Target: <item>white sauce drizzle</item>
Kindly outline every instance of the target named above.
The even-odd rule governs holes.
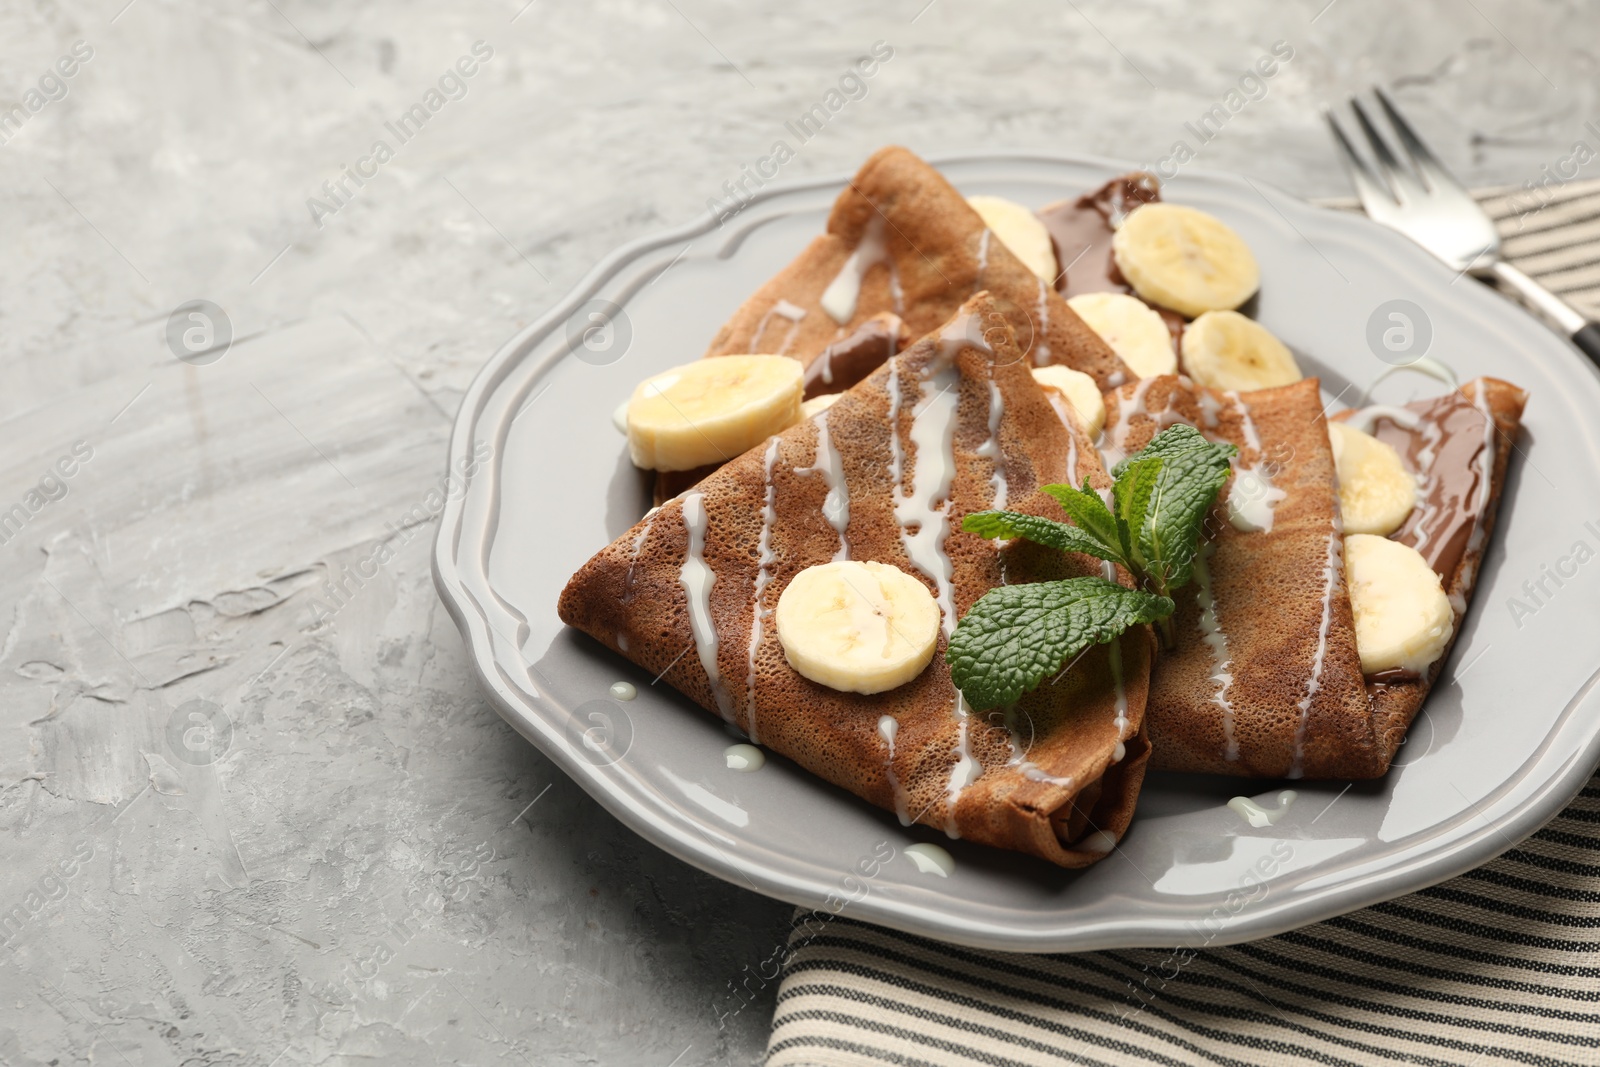
[[[947,850],[935,844],[923,842],[919,842],[906,847],[904,853],[917,869],[919,873],[936,875],[940,877],[948,877],[954,869],[955,861]]]
[[[1288,495],[1273,484],[1270,469],[1262,463],[1265,458],[1259,434],[1246,404],[1237,392],[1229,390],[1224,394],[1239,413],[1246,447],[1254,455],[1249,465],[1241,464],[1237,471],[1226,503],[1229,520],[1234,527],[1243,532],[1272,532],[1276,505]]]
[[[653,507],[645,515],[643,525],[632,543],[632,550],[628,569],[625,576],[623,601],[626,602],[632,598],[635,572],[637,563],[644,545],[651,532],[655,518],[659,511],[659,507]]]
[[[839,536],[840,546],[833,557],[834,561],[849,560],[850,556],[847,534],[850,511],[849,490],[840,454],[832,442],[828,421],[829,411],[825,410],[815,418],[817,429],[816,452],[812,467],[796,468],[795,474],[804,475],[821,473],[829,487],[822,506],[823,515]]]
[[[1318,643],[1306,689],[1306,696],[1297,704],[1300,714],[1293,744],[1293,759],[1287,778],[1295,779],[1303,776],[1303,764],[1311,704],[1320,688],[1326,656],[1334,595],[1343,568],[1342,555],[1342,524],[1336,512],[1331,524],[1324,573],[1325,586],[1322,601],[1322,612],[1318,635]]]
[[[1474,525],[1468,541],[1467,549],[1468,553],[1480,551],[1487,537],[1485,515],[1489,500],[1494,461],[1496,425],[1492,413],[1487,405],[1484,384],[1481,378],[1475,382],[1473,404],[1484,417],[1484,445],[1480,455],[1480,467],[1475,505]],[[1468,575],[1468,588],[1472,583]]]
[[[877,211],[865,227],[859,242],[822,295],[820,302],[824,311],[839,324],[846,324],[854,318],[864,277],[872,267],[888,258],[887,248],[884,238],[885,218]],[[895,302],[898,310],[900,303],[898,280],[891,275],[891,289],[896,291]]]
[[[764,623],[770,612],[764,605],[764,595],[771,578],[770,568],[776,557],[771,546],[771,536],[775,521],[775,485],[773,479],[773,469],[778,456],[780,439],[774,435],[770,440],[764,459],[765,489],[762,527],[758,541],[759,561],[753,590],[751,634],[747,651],[747,673],[746,730],[752,742],[759,742],[756,696],[756,661],[758,649],[764,633]]]
[[[886,778],[892,790],[896,814],[902,826],[909,826],[911,821],[908,812],[905,793],[894,770],[895,742],[898,730],[898,721],[890,715],[883,715],[878,719],[877,728],[888,749],[886,764]]]
[[[973,290],[974,294],[982,288],[982,278],[987,266],[989,248],[992,232],[987,226],[980,236],[977,253],[977,267]]]
[[[680,582],[687,596],[691,628],[698,657],[710,683],[719,711],[727,722],[734,723],[733,702],[722,681],[717,661],[718,639],[711,617],[709,599],[716,576],[703,557],[707,524],[707,515],[702,493],[692,489],[682,499],[682,515],[688,539],[687,552],[680,571]]]
[[[1108,645],[1108,656],[1115,687],[1116,702],[1114,723],[1118,730],[1118,741],[1112,762],[1120,762],[1126,751],[1122,743],[1128,736],[1128,701],[1121,654],[1120,639],[1113,639]],[[1116,567],[1108,561],[1102,561],[1102,575],[1108,581],[1117,582]]]
[[[1193,570],[1197,587],[1196,600],[1200,609],[1199,624],[1203,641],[1210,648],[1213,665],[1209,678],[1219,686],[1211,701],[1221,708],[1224,745],[1224,758],[1231,762],[1239,759],[1240,751],[1234,732],[1234,708],[1226,697],[1233,680],[1226,636],[1220,624],[1208,562],[1215,549],[1215,543],[1208,543],[1195,558]]]
[[[1037,278],[1037,301],[1036,316],[1039,320],[1038,333],[1035,346],[1034,359],[1036,366],[1047,366],[1051,360],[1051,350],[1047,340],[1049,328],[1049,308],[1047,299],[1048,289],[1047,284],[1043,278]]]
[[[1120,399],[1116,424],[1106,435],[1106,445],[1101,451],[1104,464],[1108,471],[1127,455],[1125,447],[1132,428],[1132,419],[1138,415],[1149,415],[1146,406],[1146,394],[1156,378],[1142,378],[1137,383],[1125,406]]]
[[[795,339],[801,322],[807,315],[806,310],[781,298],[773,307],[769,308],[759,321],[754,331],[750,345],[752,352],[761,352],[760,342],[771,319],[775,315],[786,319],[789,324],[784,340],[773,354],[785,355]]]
[[[1015,723],[1017,709],[1013,706],[1004,709],[1004,718],[1011,754],[1006,765],[1016,770],[1027,780],[1068,788],[1073,787],[1074,781],[1071,777],[1052,776],[1026,758],[1032,742],[1031,738],[1028,746],[1023,745]]]
[[[993,469],[991,480],[993,494],[992,509],[1003,510],[1008,500],[1008,482],[1005,470],[1005,460],[1000,439],[1000,427],[1004,411],[1003,398],[998,384],[990,379],[990,400],[988,424],[989,436],[984,443],[976,449],[976,453],[990,459]]]
[[[1251,827],[1260,828],[1274,825],[1287,813],[1298,794],[1293,790],[1283,790],[1278,795],[1277,805],[1273,808],[1265,808],[1249,797],[1237,796],[1229,800],[1227,806],[1246,820]]]
[[[941,627],[947,642],[955,628],[951,561],[944,548],[949,532],[948,505],[955,470],[954,439],[960,396],[960,373],[954,358],[967,346],[993,354],[969,315],[958,316],[940,331],[935,355],[923,375],[920,398],[913,409],[910,439],[915,448],[909,495],[904,492],[903,479],[897,479],[894,495],[894,513],[901,530],[901,542],[912,564],[934,583],[941,612]],[[970,751],[969,709],[958,690],[953,711],[958,721],[957,758],[948,781],[946,831],[951,837],[959,837],[955,814],[957,801],[962,791],[982,774],[982,767]],[[891,433],[897,441],[899,396],[891,393]],[[897,474],[905,473],[896,452],[893,464]],[[891,369],[891,386],[898,391],[898,378]]]

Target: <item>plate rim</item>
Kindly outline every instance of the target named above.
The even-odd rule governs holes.
[[[498,519],[498,492],[487,504],[480,529],[466,528],[466,501],[485,478],[476,471],[464,478],[466,490],[444,502],[431,560],[436,591],[460,632],[475,674],[499,715],[628,828],[681,860],[722,879],[802,907],[818,907],[836,891],[833,883],[800,876],[722,852],[618,785],[617,779],[581,757],[519,697],[496,653],[495,631],[485,607],[467,586],[457,560],[470,532],[485,549]],[[1313,888],[1300,888],[1288,900],[1266,900],[1237,914],[1204,942],[1209,947],[1240,943],[1289,931],[1436,885],[1484,863],[1514,847],[1560,812],[1589,780],[1600,757],[1600,715],[1596,715],[1584,743],[1526,797],[1493,820],[1483,814],[1480,828],[1463,830],[1443,846],[1391,861],[1380,869]],[[855,172],[770,182],[725,219],[709,209],[684,224],[627,241],[599,260],[552,306],[501,344],[472,378],[453,420],[446,461],[450,472],[472,455],[475,431],[489,399],[529,353],[530,346],[559,326],[606,282],[643,255],[709,233],[765,201],[823,189],[843,189]],[[833,911],[869,922],[970,947],[1017,952],[1047,952],[1175,946],[1194,931],[1193,921],[1160,916],[1051,931],[1007,932],[911,901],[871,894]],[[1408,239],[1358,214],[1320,206],[1238,172],[1186,167],[1184,175],[1253,190],[1294,229],[1293,212],[1321,221],[1337,217],[1364,241],[1386,245],[1386,261],[1396,272],[1449,273],[1446,267]],[[1023,151],[944,154],[927,160],[936,169],[959,165],[1010,164],[1066,165],[1119,173],[1137,166],[1101,156]],[[1591,701],[1600,676],[1598,667],[1568,700],[1539,749],[1475,807],[1495,803],[1551,758],[1547,751],[1580,706]],[[527,622],[502,601],[517,625],[517,650],[527,638]],[[1565,340],[1527,315],[1526,327],[1560,343]],[[1468,299],[1516,306],[1486,291]],[[1572,356],[1596,378],[1600,375],[1572,348]],[[522,667],[531,672],[534,666],[519,654]]]

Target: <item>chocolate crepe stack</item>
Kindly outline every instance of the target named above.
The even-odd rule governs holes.
[[[1155,768],[1259,777],[1368,778],[1383,775],[1449,653],[1447,647],[1422,678],[1364,679],[1344,572],[1335,469],[1316,379],[1244,394],[1218,393],[1173,376],[1136,382],[1108,395],[1107,456],[1138,451],[1163,426],[1182,421],[1240,448],[1235,473],[1218,497],[1192,585],[1176,592],[1176,648],[1162,650],[1152,679],[1148,722]],[[1506,383],[1483,379],[1450,396],[1409,406],[1416,421],[1377,418],[1376,436],[1389,441],[1425,481],[1424,502],[1393,538],[1423,551],[1440,574],[1460,625],[1501,491],[1509,445],[1520,423],[1524,393]],[[1230,508],[1245,518],[1243,530],[1230,517]]]
[[[1088,328],[1051,285],[1036,276],[992,234],[966,200],[941,174],[907,149],[893,145],[874,153],[835,202],[826,229],[790,264],[748,299],[719,331],[705,354],[769,353],[790,355],[807,365],[806,397],[841,391],[863,379],[908,342],[940,327],[979,289],[989,290],[995,305],[985,331],[1008,321],[1021,341],[1028,362],[1065,365],[1093,376],[1104,390],[1135,377],[1103,340]],[[715,466],[658,475],[655,502],[670,498],[703,478]]]
[[[561,619],[643,666],[766,746],[907,821],[924,823],[979,843],[1024,851],[1065,867],[1087,866],[1107,853],[1129,825],[1150,749],[1142,728],[1153,643],[1148,627],[1133,628],[1111,645],[1094,646],[1056,680],[1027,695],[1008,718],[969,711],[952,683],[943,650],[958,617],[996,585],[1102,573],[1101,563],[1018,541],[1004,547],[959,529],[965,514],[999,505],[1058,517],[1061,509],[1037,487],[1069,479],[1109,488],[1110,481],[1087,437],[1062,421],[1034,379],[1009,324],[991,327],[1000,305],[982,292],[961,306],[955,318],[853,387],[832,407],[730,462],[635,526],[587,563],[570,581],[558,603]],[[840,554],[894,565],[924,580],[942,606],[944,632],[931,664],[911,683],[869,697],[812,683],[789,666],[769,616],[794,575]]]

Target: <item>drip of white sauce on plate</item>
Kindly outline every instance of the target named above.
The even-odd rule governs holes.
[[[619,681],[612,684],[608,691],[610,696],[614,699],[622,701],[631,701],[637,697],[637,688],[632,684],[625,681]]]
[[[1076,850],[1094,853],[1108,853],[1117,846],[1117,837],[1109,831],[1100,830],[1086,836],[1072,847]]]
[[[726,768],[743,772],[753,772],[759,770],[764,765],[766,757],[763,751],[754,745],[741,743],[729,746],[724,752]]]
[[[611,420],[615,429],[621,434],[626,436],[628,432],[627,415],[628,408],[631,401],[631,397],[622,401],[613,411]]]
[[[936,875],[942,878],[948,877],[954,869],[954,859],[947,850],[938,845],[930,843],[917,843],[906,847],[904,853],[917,868],[919,873]]]
[[[1284,790],[1279,793],[1276,806],[1272,808],[1264,807],[1251,798],[1237,795],[1228,801],[1227,806],[1246,820],[1251,827],[1260,828],[1275,825],[1289,810],[1297,795],[1295,790]]]
[[[822,295],[820,302],[824,311],[839,324],[846,324],[854,318],[863,280],[870,268],[888,258],[887,247],[884,238],[885,218],[876,211],[865,227],[859,242]],[[891,289],[898,290],[898,281],[892,279]],[[900,301],[897,295],[896,302],[898,308]]]
[[[717,577],[703,557],[707,526],[707,515],[702,493],[692,489],[682,499],[682,515],[688,539],[687,552],[680,571],[680,582],[687,596],[691,628],[698,657],[710,683],[719,711],[727,722],[734,722],[733,702],[722,681],[718,664],[718,637],[711,617],[709,596]]]
[[[759,741],[757,718],[756,685],[756,661],[758,649],[764,633],[764,622],[771,612],[764,605],[764,595],[771,578],[770,568],[776,557],[771,546],[771,537],[775,521],[775,488],[773,472],[779,451],[780,438],[775,436],[770,439],[764,458],[765,493],[764,497],[763,522],[758,542],[758,569],[753,588],[751,633],[747,651],[747,673],[746,730],[752,741]]]
[[[1336,513],[1333,519],[1329,537],[1324,573],[1324,589],[1317,647],[1313,660],[1311,674],[1307,681],[1305,697],[1297,704],[1300,715],[1294,739],[1292,763],[1287,778],[1295,779],[1303,776],[1303,764],[1311,704],[1320,688],[1326,656],[1334,595],[1342,569],[1342,525]]]

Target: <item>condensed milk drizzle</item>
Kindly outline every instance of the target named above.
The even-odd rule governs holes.
[[[794,341],[801,322],[807,315],[806,310],[781,298],[776,304],[765,312],[755,328],[750,344],[751,352],[762,352],[761,343],[770,320],[775,316],[785,319],[789,324],[783,342],[771,353],[781,355],[786,354]]]
[[[686,555],[680,570],[680,583],[686,593],[694,644],[700,662],[707,676],[720,713],[729,724],[735,722],[733,701],[722,680],[718,664],[718,638],[711,616],[709,598],[716,576],[704,557],[707,522],[707,514],[702,493],[692,489],[682,499],[681,509],[688,542]]]
[[[776,558],[771,545],[771,536],[775,521],[775,486],[773,478],[774,465],[778,457],[780,439],[775,436],[770,439],[764,458],[765,490],[762,527],[758,543],[758,569],[753,588],[751,634],[747,650],[747,676],[746,731],[752,742],[759,743],[757,716],[756,685],[756,657],[763,636],[765,621],[771,614],[764,604],[764,595],[771,578],[770,567]]]
[[[884,238],[885,220],[883,214],[876,212],[868,222],[857,245],[822,295],[820,302],[824,311],[839,324],[846,324],[854,318],[864,277],[872,267],[888,259],[887,245]],[[903,298],[899,291],[898,279],[891,269],[891,285],[897,314],[901,312]]]
[[[847,535],[850,511],[849,491],[840,453],[832,441],[828,420],[829,411],[825,411],[816,416],[817,436],[815,458],[811,467],[797,468],[795,474],[802,475],[820,473],[829,487],[821,509],[825,518],[838,534],[840,545],[833,558],[835,562],[851,559]]]
[[[1310,710],[1316,694],[1320,689],[1327,651],[1332,609],[1343,568],[1342,555],[1342,523],[1336,514],[1329,534],[1324,574],[1324,589],[1317,645],[1304,697],[1297,705],[1300,714],[1293,743],[1293,757],[1288,777],[1292,779],[1302,777]]]

